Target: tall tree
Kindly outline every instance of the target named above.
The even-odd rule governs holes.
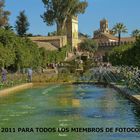
[[[137,29],[133,31],[132,32],[131,36],[133,37],[137,37],[136,38],[140,36],[140,30]]]
[[[9,11],[5,11],[4,9],[5,5],[5,0],[0,0],[0,28],[6,26],[8,23],[9,18],[8,20],[8,18],[10,14],[10,12]]]
[[[114,34],[118,34],[118,44],[120,47],[121,39],[121,33],[127,33],[127,29],[126,26],[122,23],[118,23],[113,27],[112,32],[114,32]]]
[[[62,0],[42,0],[43,4],[44,3],[46,10],[44,13],[41,17],[43,18],[44,22],[45,22],[50,26],[55,24],[56,22],[57,28],[57,32],[58,34],[62,34],[65,29],[65,27],[67,19],[73,17],[71,16],[76,16],[81,13],[84,13],[86,8],[88,5],[89,4],[85,1],[82,1],[82,2],[79,0],[64,0],[66,1]]]
[[[15,28],[17,32],[18,35],[21,36],[25,36],[27,31],[29,28],[29,24],[27,16],[25,15],[25,11],[21,11],[19,15],[18,17],[17,15],[17,18]]]

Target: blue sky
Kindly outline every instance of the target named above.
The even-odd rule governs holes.
[[[108,19],[109,23],[109,27],[112,28],[114,24],[118,22],[122,22],[126,25],[128,29],[128,33],[127,36],[131,34],[131,32],[135,29],[140,29],[140,15],[139,17],[140,10],[139,5],[140,7],[140,0],[87,0],[89,4],[88,8],[86,10],[85,14],[81,15],[79,15],[79,30],[80,32],[88,34],[92,36],[94,30],[98,29],[99,27],[99,21],[103,18],[104,18]],[[35,34],[47,35],[47,33],[55,30],[55,26],[51,27],[46,26],[46,25],[40,17],[40,16],[44,11],[44,7],[42,1],[43,0],[5,0],[6,2],[6,7],[5,9],[9,10],[11,13],[10,19],[10,23],[13,27],[15,25],[16,17],[18,16],[19,12],[20,11],[25,10],[27,16],[30,23],[30,28],[28,32]]]

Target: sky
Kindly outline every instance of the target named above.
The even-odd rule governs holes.
[[[140,0],[87,0],[88,2],[88,8],[87,8],[85,13],[80,15],[79,16],[79,31],[86,34],[90,35],[92,38],[93,34],[93,31],[99,29],[99,24],[100,20],[104,18],[108,19],[109,24],[109,28],[112,28],[116,23],[121,22],[125,24],[128,30],[128,33],[122,36],[129,36],[133,30],[138,29],[140,29]],[[56,26],[47,26],[43,21],[40,16],[41,15],[42,15],[45,9],[44,8],[44,4],[43,6],[42,0],[5,0],[6,4],[6,5],[5,9],[10,11],[11,12],[10,21],[9,21],[12,26],[16,25],[15,24],[16,18],[19,14],[20,11],[25,10],[25,14],[27,15],[30,25],[28,33],[38,34],[43,35],[47,35],[48,33],[56,30]]]

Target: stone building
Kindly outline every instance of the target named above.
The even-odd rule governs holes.
[[[78,17],[72,17],[74,18],[69,18],[67,21],[66,26],[67,38],[68,42],[72,47],[73,48],[77,48],[78,44]]]
[[[118,37],[117,37],[113,35],[112,35],[111,31],[108,26],[108,21],[105,19],[104,19],[100,21],[100,29],[99,29],[95,31],[94,30],[94,34],[93,38],[98,44],[98,45],[103,47],[104,45],[104,47],[109,46],[116,46],[118,43]],[[132,43],[136,40],[135,39],[134,37],[122,37],[121,40],[121,44],[127,44]]]
[[[109,34],[110,32],[108,26],[108,21],[105,19],[104,19],[100,21],[100,31],[104,33]]]
[[[98,44],[99,49],[98,50],[97,55],[103,55],[101,56],[105,55],[105,53],[110,51],[111,50],[116,46],[118,46],[118,37],[117,37],[113,35],[112,34],[111,30],[109,29],[108,22],[106,19],[104,19],[100,21],[100,29],[99,29],[95,31],[94,30],[93,40],[95,40]],[[135,42],[135,38],[133,37],[122,37],[121,40],[121,45],[126,44],[131,44]]]
[[[65,36],[38,36],[36,37],[29,37],[33,42],[37,43],[37,45],[41,48],[42,47],[46,49],[47,50],[52,50],[50,51],[56,50],[63,47],[63,46],[67,45],[67,37]]]
[[[48,50],[57,50],[57,49],[62,47],[68,44],[69,43],[72,47],[73,48],[77,48],[78,40],[78,17],[72,17],[74,18],[69,18],[66,23],[66,35],[64,36],[44,36],[30,37],[31,40],[38,44],[39,47],[43,47]]]

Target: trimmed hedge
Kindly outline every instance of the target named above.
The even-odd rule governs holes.
[[[119,47],[118,46],[113,49],[109,55],[109,59],[113,66],[114,65],[125,65],[132,66],[136,66],[140,67],[140,38],[138,38],[134,44],[128,45],[123,45]]]

